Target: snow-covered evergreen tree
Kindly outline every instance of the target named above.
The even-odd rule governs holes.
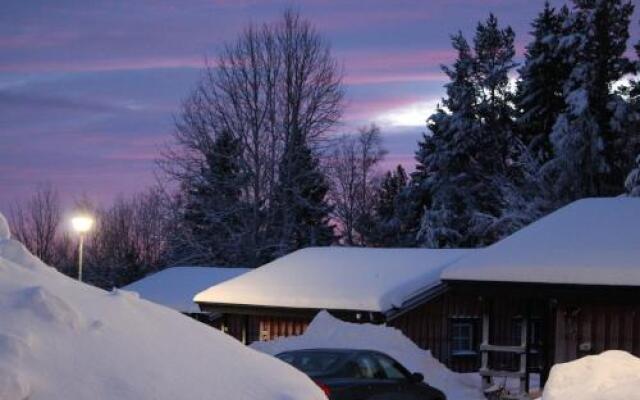
[[[472,170],[475,165],[474,156],[478,151],[478,139],[481,135],[482,128],[478,118],[477,102],[479,95],[474,76],[475,70],[475,60],[471,49],[463,34],[459,33],[452,38],[452,45],[459,55],[453,66],[442,68],[451,81],[445,85],[447,96],[443,101],[444,108],[439,109],[429,120],[430,135],[425,135],[416,156],[418,163],[417,171],[414,175],[414,190],[426,193],[414,196],[428,199],[428,203],[424,204],[418,236],[418,244],[430,247],[456,247],[467,243],[468,226],[474,207],[472,189],[476,186]]]
[[[376,191],[372,209],[366,214],[359,219],[357,226],[359,232],[365,245],[373,247],[401,247],[406,245],[407,228],[400,217],[398,208],[399,202],[399,197],[407,187],[409,178],[404,168],[399,164],[394,171],[387,171],[380,183]]]
[[[627,134],[612,128],[613,111],[611,104],[614,99],[611,86],[632,69],[630,62],[624,55],[628,38],[629,21],[633,8],[630,2],[619,0],[576,0],[574,9],[564,25],[558,48],[572,69],[563,89],[566,110],[558,116],[550,136],[555,155],[545,166],[545,172],[554,185],[555,196],[561,203],[588,196],[614,195],[620,192],[623,184],[624,174],[617,166],[616,157],[620,157],[616,144],[620,136]]]
[[[174,248],[176,261],[207,264],[214,263],[225,265],[240,265],[243,261],[243,236],[241,231],[247,208],[242,199],[241,188],[245,179],[240,167],[240,142],[228,131],[222,131],[212,143],[210,151],[199,167],[199,173],[193,175],[191,179],[183,182],[184,210],[182,214],[182,228]]]
[[[418,234],[420,244],[429,247],[472,247],[491,243],[528,222],[526,216],[514,219],[511,204],[518,203],[511,197],[519,195],[517,189],[506,193],[505,188],[514,186],[511,176],[521,175],[515,171],[520,165],[514,158],[514,147],[512,94],[509,89],[508,73],[514,68],[514,34],[510,28],[500,29],[496,18],[492,14],[485,22],[479,24],[475,34],[473,51],[461,33],[453,37],[453,46],[459,55],[452,67],[443,67],[451,82],[446,85],[447,94],[442,106],[429,120],[430,136],[426,134],[417,154],[418,168],[413,176],[412,191],[419,193],[413,197],[426,200]]]
[[[566,6],[557,11],[546,2],[544,8],[532,23],[532,32],[533,40],[526,46],[525,61],[523,66],[519,69],[520,77],[518,83],[516,102],[519,113],[517,131],[519,136],[534,156],[541,162],[549,161],[553,153],[549,135],[558,116],[565,108],[564,98],[562,94],[564,84],[568,77],[570,68],[563,53],[558,51],[559,41],[563,26],[568,18],[569,11]]]
[[[628,195],[634,197],[640,197],[640,154],[636,157],[635,166],[631,171],[627,177],[625,183],[625,185]]]
[[[331,207],[328,203],[327,196],[329,185],[326,177],[319,166],[319,161],[305,142],[302,135],[293,131],[285,149],[280,169],[280,176],[275,196],[274,206],[277,215],[274,232],[279,241],[275,253],[276,257],[304,247],[330,245],[334,240],[334,230],[330,220]]]

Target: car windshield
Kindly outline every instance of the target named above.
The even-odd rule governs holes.
[[[276,357],[290,364],[300,370],[311,376],[316,376],[328,374],[338,366],[346,356],[342,353],[329,351],[325,352],[311,351],[307,352],[303,351],[296,351],[279,354]]]

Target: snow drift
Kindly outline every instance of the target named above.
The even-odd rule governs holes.
[[[318,387],[302,373],[274,358],[245,347],[229,336],[167,308],[140,299],[133,293],[117,290],[110,293],[78,282],[62,275],[33,256],[19,242],[11,240],[6,221],[0,214],[0,400],[66,400],[221,399],[270,399],[275,400],[326,399]]]
[[[599,355],[589,356],[570,362],[558,364],[552,367],[551,372],[543,393],[542,400],[565,400],[569,399],[592,400],[623,400],[640,399],[639,389],[640,385],[640,359],[626,352],[617,350],[605,351]]]
[[[446,393],[448,400],[479,400],[484,398],[479,387],[479,381],[469,374],[459,374],[451,371],[432,356],[430,352],[420,348],[397,329],[380,325],[348,323],[335,318],[325,311],[321,311],[313,320],[303,335],[277,339],[269,342],[255,342],[250,346],[256,349],[274,355],[284,351],[300,349],[317,348],[345,348],[377,350],[387,354],[399,361],[412,372],[420,372],[426,377],[424,381]]]

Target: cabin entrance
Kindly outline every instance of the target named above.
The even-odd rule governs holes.
[[[553,325],[555,318],[555,306],[548,301],[537,299],[494,297],[484,298],[483,301],[481,342],[480,347],[480,372],[485,390],[503,387],[509,382],[518,381],[517,389],[511,398],[518,399],[527,399],[532,380],[542,386],[546,380],[553,358],[549,351],[553,346]]]

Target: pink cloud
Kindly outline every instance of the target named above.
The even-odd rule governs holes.
[[[379,52],[363,51],[350,52],[341,54],[345,65],[345,84],[378,84],[400,82],[427,81],[440,82],[447,79],[439,69],[440,65],[452,62],[456,55],[455,51],[448,49],[443,50],[421,51],[408,50],[404,51]]]
[[[43,62],[38,61],[9,63],[4,63],[0,64],[0,72],[46,72],[50,71],[79,72],[113,71],[122,70],[140,70],[158,68],[202,68],[205,64],[205,57],[168,57],[118,58],[103,60],[90,60],[69,62],[65,60],[54,60]]]

